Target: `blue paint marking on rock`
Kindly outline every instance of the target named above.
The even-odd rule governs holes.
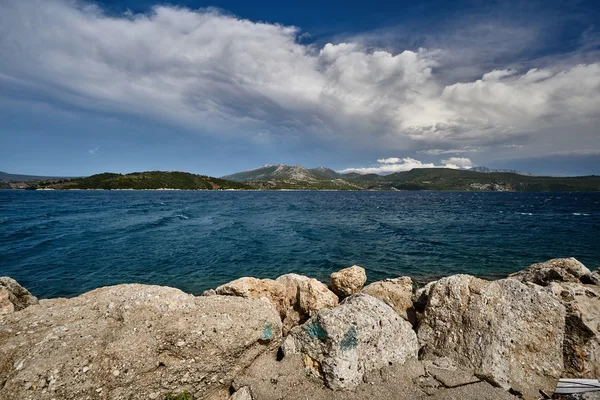
[[[318,321],[310,321],[303,325],[304,330],[314,339],[319,339],[317,340],[325,341],[328,337],[328,333],[326,332]]]
[[[343,350],[351,350],[357,347],[357,335],[358,331],[357,327],[353,325],[349,329],[344,335],[341,341],[340,342],[340,348]]]
[[[272,327],[270,323],[268,321],[265,325],[265,327],[261,335],[261,340],[265,340],[267,341],[272,339],[273,335]]]
[[[355,349],[358,344],[358,340],[356,337],[357,332],[358,334],[358,329],[356,326],[352,325],[344,335],[344,336],[340,342],[340,348],[343,350],[350,350]]]

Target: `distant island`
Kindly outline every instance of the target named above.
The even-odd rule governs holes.
[[[14,175],[0,172],[0,189],[59,190],[149,190],[169,189],[174,190],[401,190],[472,191],[600,191],[600,176],[560,177],[535,176],[514,172],[497,172],[480,166],[477,170],[462,170],[443,168],[419,168],[387,175],[348,173],[342,174],[325,167],[307,169],[301,166],[289,166],[284,164],[268,165],[219,178],[176,171],[172,172],[159,171],[137,172],[126,174],[104,173],[81,178],[61,178]]]

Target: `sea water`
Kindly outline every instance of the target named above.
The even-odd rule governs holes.
[[[274,278],[286,273],[300,273],[328,282],[330,272],[356,264],[365,268],[370,281],[406,275],[425,281],[452,274],[465,273],[487,278],[502,277],[536,262],[558,257],[576,257],[592,270],[600,264],[600,193],[368,192],[341,192],[123,191],[0,191],[0,276],[12,276],[39,298],[74,296],[98,287],[123,283],[140,283],[172,286],[194,294],[243,276]]]

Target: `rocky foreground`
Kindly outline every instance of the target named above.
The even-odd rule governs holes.
[[[38,300],[11,278],[0,278],[0,399],[230,399],[234,400],[291,399],[528,399],[551,398],[559,378],[598,378],[600,374],[600,276],[573,258],[552,260],[535,264],[502,280],[488,281],[465,275],[450,276],[417,288],[411,278],[403,277],[376,282],[364,287],[367,278],[363,268],[356,266],[334,273],[329,286],[305,276],[290,274],[274,279],[241,278],[196,297],[172,288],[134,284],[100,288],[71,299]],[[578,399],[596,399],[597,394],[588,394]]]

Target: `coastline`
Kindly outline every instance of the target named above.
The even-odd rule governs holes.
[[[216,398],[250,399],[293,398],[343,398],[353,392],[353,398],[420,398],[537,399],[541,393],[551,395],[560,377],[597,379],[600,368],[600,337],[597,324],[600,320],[600,275],[572,258],[534,264],[503,279],[488,281],[467,275],[452,275],[418,288],[410,277],[388,279],[367,284],[365,270],[356,266],[333,273],[329,285],[301,275],[289,274],[273,279],[240,278],[194,297],[169,287],[129,284],[99,288],[70,299],[37,300],[13,280],[0,277],[0,374],[5,377],[0,393],[1,398],[49,398],[74,399],[84,395],[94,398],[166,399],[168,395],[187,394],[185,399]]]

